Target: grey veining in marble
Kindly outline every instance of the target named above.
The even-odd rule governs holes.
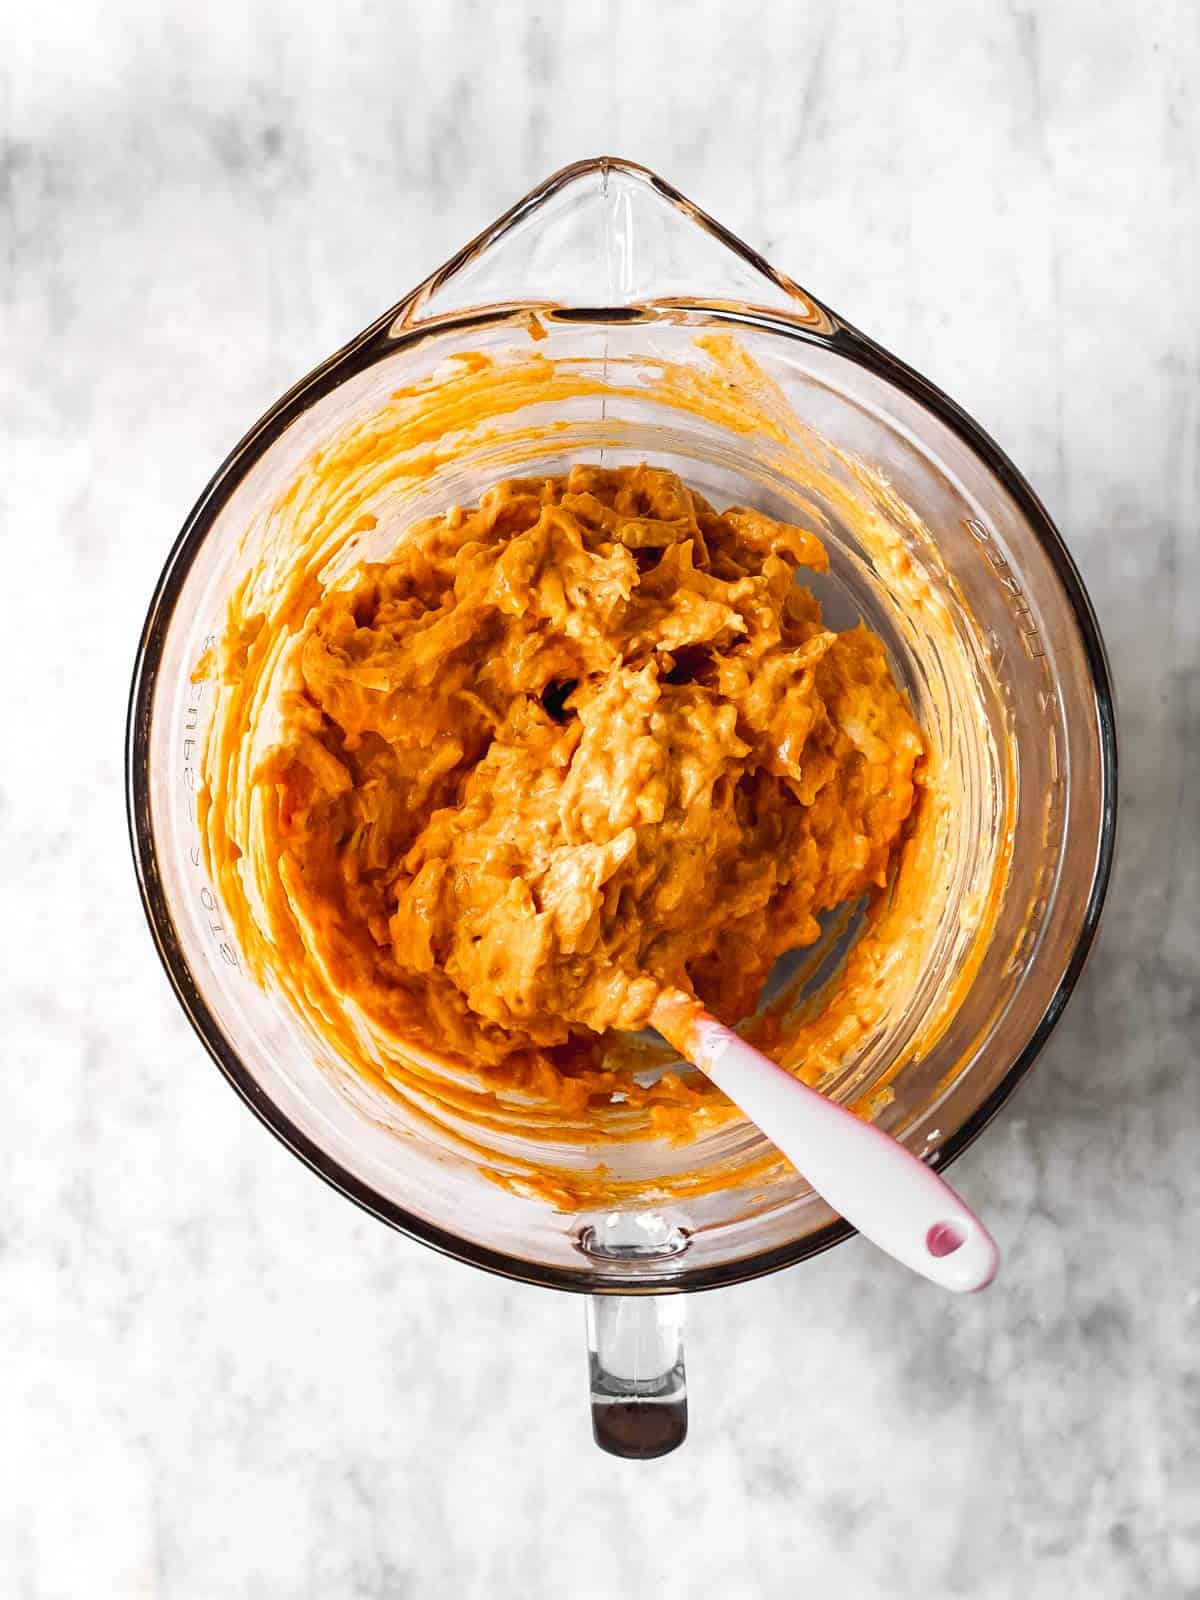
[[[0,630],[3,1100],[0,1140],[0,1594],[8,1600],[652,1597],[1048,1600],[1200,1595],[1200,969],[1200,112],[1200,20],[1188,0],[965,5],[946,0],[779,4],[349,4],[38,0],[0,20],[0,498],[5,556]],[[317,1182],[246,1113],[201,1052],[155,964],[123,837],[122,726],[130,662],[150,589],[175,530],[215,464],[267,403],[539,178],[566,160],[608,149],[647,162],[961,400],[1007,446],[1067,534],[1099,609],[1119,683],[1124,784],[1121,854],[1104,930],[1083,985],[1031,1082],[955,1173],[1007,1248],[1003,1283],[980,1301],[950,1302],[855,1243],[792,1273],[693,1302],[688,1344],[695,1430],[685,1453],[644,1468],[600,1457],[588,1440],[579,1303],[473,1274],[387,1232]]]

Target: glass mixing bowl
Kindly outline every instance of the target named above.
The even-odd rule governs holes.
[[[844,1239],[851,1230],[782,1162],[760,1180],[705,1190],[695,1173],[762,1169],[762,1136],[736,1119],[681,1150],[651,1138],[605,1148],[603,1159],[625,1184],[623,1202],[570,1213],[481,1175],[479,1161],[411,1116],[386,1090],[349,1074],[278,996],[251,980],[202,856],[196,811],[209,686],[192,669],[221,629],[230,594],[277,534],[278,508],[316,457],[353,441],[380,529],[356,536],[345,559],[371,556],[407,522],[473,498],[499,476],[555,473],[577,458],[670,465],[718,505],[750,504],[783,517],[808,503],[824,516],[832,569],[815,585],[835,626],[863,616],[882,637],[923,721],[938,718],[947,761],[960,775],[961,810],[944,846],[959,864],[931,924],[924,966],[909,998],[827,1091],[866,1100],[878,1122],[933,1164],[946,1165],[980,1133],[1030,1066],[1072,991],[1096,927],[1113,856],[1117,759],[1109,675],[1096,620],[1072,560],[1035,494],[1000,450],[951,400],[776,271],[646,169],[604,158],[566,168],[528,196],[404,300],[282,398],[231,453],[194,508],[163,569],[138,648],[128,725],[128,797],[134,860],[153,936],[177,996],[208,1050],[247,1104],[314,1171],[380,1219],[462,1261],[528,1282],[588,1294],[595,1437],[621,1455],[657,1455],[681,1441],[687,1424],[677,1293],[728,1285],[796,1262]],[[570,382],[496,405],[479,426],[444,439],[435,420],[439,388],[477,352],[570,375]],[[771,414],[761,429],[694,402],[689,377],[711,384],[714,334],[752,363]],[[943,619],[959,669],[972,673],[979,693],[970,707],[948,690],[913,628],[903,574],[916,572]],[[388,433],[378,425],[400,390],[426,425],[417,470],[373,479]],[[857,491],[892,544],[864,542],[836,502],[851,460],[878,474]],[[796,451],[827,471],[828,496],[797,486]],[[941,1033],[920,1043],[921,1019],[954,991]],[[987,939],[970,939],[989,891],[995,919]],[[498,1164],[522,1157],[519,1132],[497,1151]],[[597,1156],[585,1147],[555,1157],[582,1169]]]

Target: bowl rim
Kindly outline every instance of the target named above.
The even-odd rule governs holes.
[[[445,1255],[510,1280],[580,1293],[696,1292],[753,1280],[818,1254],[854,1235],[852,1226],[835,1218],[811,1236],[718,1265],[688,1269],[684,1255],[673,1270],[638,1270],[636,1277],[618,1281],[594,1268],[540,1264],[481,1245],[415,1215],[381,1195],[302,1132],[265,1091],[228,1040],[204,998],[178,936],[157,862],[151,811],[150,734],[154,696],[167,633],[192,562],[226,501],[281,434],[314,403],[388,356],[437,334],[507,322],[533,311],[553,317],[555,308],[540,302],[507,303],[399,326],[410,308],[459,264],[528,214],[529,209],[585,171],[615,166],[652,180],[656,189],[791,294],[796,286],[648,169],[607,157],[561,169],[342,349],[330,356],[272,405],[225,458],[191,510],[166,559],[150,600],[134,659],[125,735],[125,781],[128,830],[141,901],[159,958],[180,1004],[208,1053],[245,1104],[296,1157],[339,1192],[375,1218]],[[1057,985],[1028,1039],[989,1095],[960,1126],[927,1153],[943,1170],[979,1137],[1029,1071],[1060,1018],[1092,948],[1111,876],[1116,836],[1118,759],[1113,683],[1098,620],[1074,560],[1035,491],[987,432],[940,389],[812,297],[805,298],[824,315],[824,327],[779,311],[687,300],[687,311],[822,346],[889,382],[949,428],[999,479],[1039,541],[1068,597],[1082,643],[1095,695],[1101,793],[1100,818],[1092,878],[1078,935]],[[630,309],[655,315],[655,301],[632,307],[570,307],[570,321],[630,319]]]

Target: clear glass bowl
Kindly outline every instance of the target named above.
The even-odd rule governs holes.
[[[947,397],[785,278],[648,170],[605,158],[559,172],[276,404],[224,462],[190,516],[163,569],[138,648],[128,726],[128,800],[136,870],[154,938],[177,995],[202,1040],[243,1099],[306,1164],[375,1216],[463,1261],[549,1288],[645,1296],[726,1285],[794,1263],[845,1238],[850,1230],[785,1166],[761,1183],[695,1194],[678,1174],[755,1161],[761,1136],[736,1121],[682,1152],[649,1140],[603,1155],[634,1188],[618,1212],[567,1214],[485,1180],[475,1163],[406,1122],[403,1111],[328,1058],[281,1001],[249,979],[202,861],[195,811],[207,690],[190,675],[205,646],[219,633],[229,595],[271,532],[272,507],[313,456],[384,410],[395,390],[437,380],[451,357],[482,350],[501,362],[531,353],[587,379],[591,391],[503,412],[384,493],[387,527],[472,499],[499,475],[558,472],[572,459],[649,460],[676,468],[719,506],[741,502],[785,516],[805,499],[788,473],[788,450],[827,443],[878,470],[890,487],[871,504],[898,532],[940,598],[959,653],[979,667],[982,715],[947,717],[947,758],[962,768],[967,799],[954,841],[962,862],[911,1002],[832,1092],[861,1095],[912,1042],[924,1011],[965,971],[968,903],[980,894],[980,865],[1009,825],[1012,849],[993,933],[944,1032],[904,1067],[876,1107],[877,1121],[933,1163],[947,1164],[981,1132],[1032,1063],[1069,996],[1095,931],[1112,861],[1117,757],[1110,682],[1097,622],[1071,558],[1037,497],[997,446]],[[660,1307],[657,1320],[593,1307],[593,1392],[613,1422],[596,1425],[606,1447],[645,1455],[682,1437],[677,1320]],[[893,573],[826,501],[832,567],[819,592],[835,625],[863,616],[884,637],[920,715],[929,712],[929,664],[915,645]],[[798,443],[735,430],[661,392],[661,371],[698,369],[707,359],[696,336],[731,333],[812,437]],[[933,543],[923,552],[888,508],[888,492],[913,511]],[[564,1163],[595,1161],[595,1151],[561,1151]],[[656,1433],[637,1420],[656,1404]],[[365,533],[352,555],[375,554]]]

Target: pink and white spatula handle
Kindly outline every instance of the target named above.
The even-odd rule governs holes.
[[[764,1056],[719,1022],[706,1016],[687,1029],[687,1054],[768,1136],[822,1197],[862,1234],[899,1261],[943,1287],[958,1292],[979,1291],[991,1282],[999,1266],[999,1251],[987,1229],[940,1176],[891,1137],[825,1097]]]

